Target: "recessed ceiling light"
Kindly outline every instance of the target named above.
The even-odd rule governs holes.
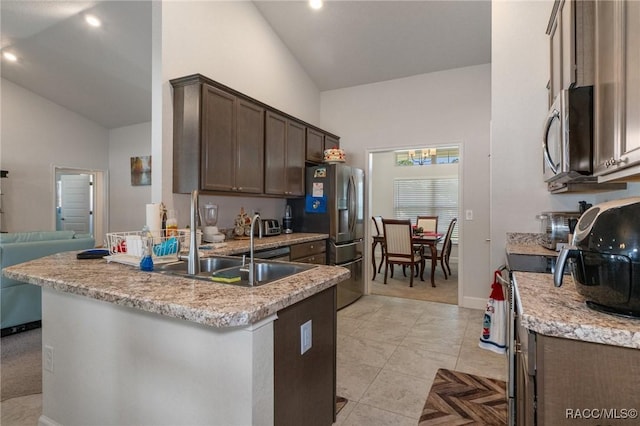
[[[317,9],[315,10],[322,8],[323,4],[323,1],[321,0],[309,0],[309,4],[312,9]]]
[[[96,17],[92,15],[86,15],[85,18],[85,20],[90,26],[95,27],[100,27],[101,25],[101,21]]]
[[[16,62],[18,58],[17,57],[14,53],[6,51],[4,52],[3,53],[3,57],[9,61],[14,62]]]

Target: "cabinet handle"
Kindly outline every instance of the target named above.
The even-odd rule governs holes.
[[[621,158],[617,160],[613,157],[612,157],[604,162],[604,166],[607,168],[614,166],[616,166],[622,163],[626,163],[628,162],[628,158]]]

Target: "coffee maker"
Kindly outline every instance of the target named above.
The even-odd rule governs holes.
[[[290,205],[286,205],[284,219],[283,217],[282,224],[282,229],[284,234],[289,234],[293,233],[293,232],[292,214]]]

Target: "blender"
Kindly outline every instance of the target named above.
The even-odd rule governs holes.
[[[201,207],[200,208],[200,218],[203,235],[203,240],[206,242],[222,242],[225,238],[224,234],[220,233],[217,226],[218,206],[212,203],[208,203]]]

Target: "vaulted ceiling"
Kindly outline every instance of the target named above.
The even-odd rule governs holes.
[[[9,64],[3,57],[1,73],[3,77],[108,128],[114,128],[151,120],[151,1],[44,1],[2,0],[0,4],[2,49],[19,51],[19,62]],[[257,9],[296,58],[321,91],[347,87],[490,62],[491,0],[405,1],[326,1],[322,10],[311,10],[305,1],[255,1]],[[87,12],[102,18],[102,27],[90,29],[83,20]]]

